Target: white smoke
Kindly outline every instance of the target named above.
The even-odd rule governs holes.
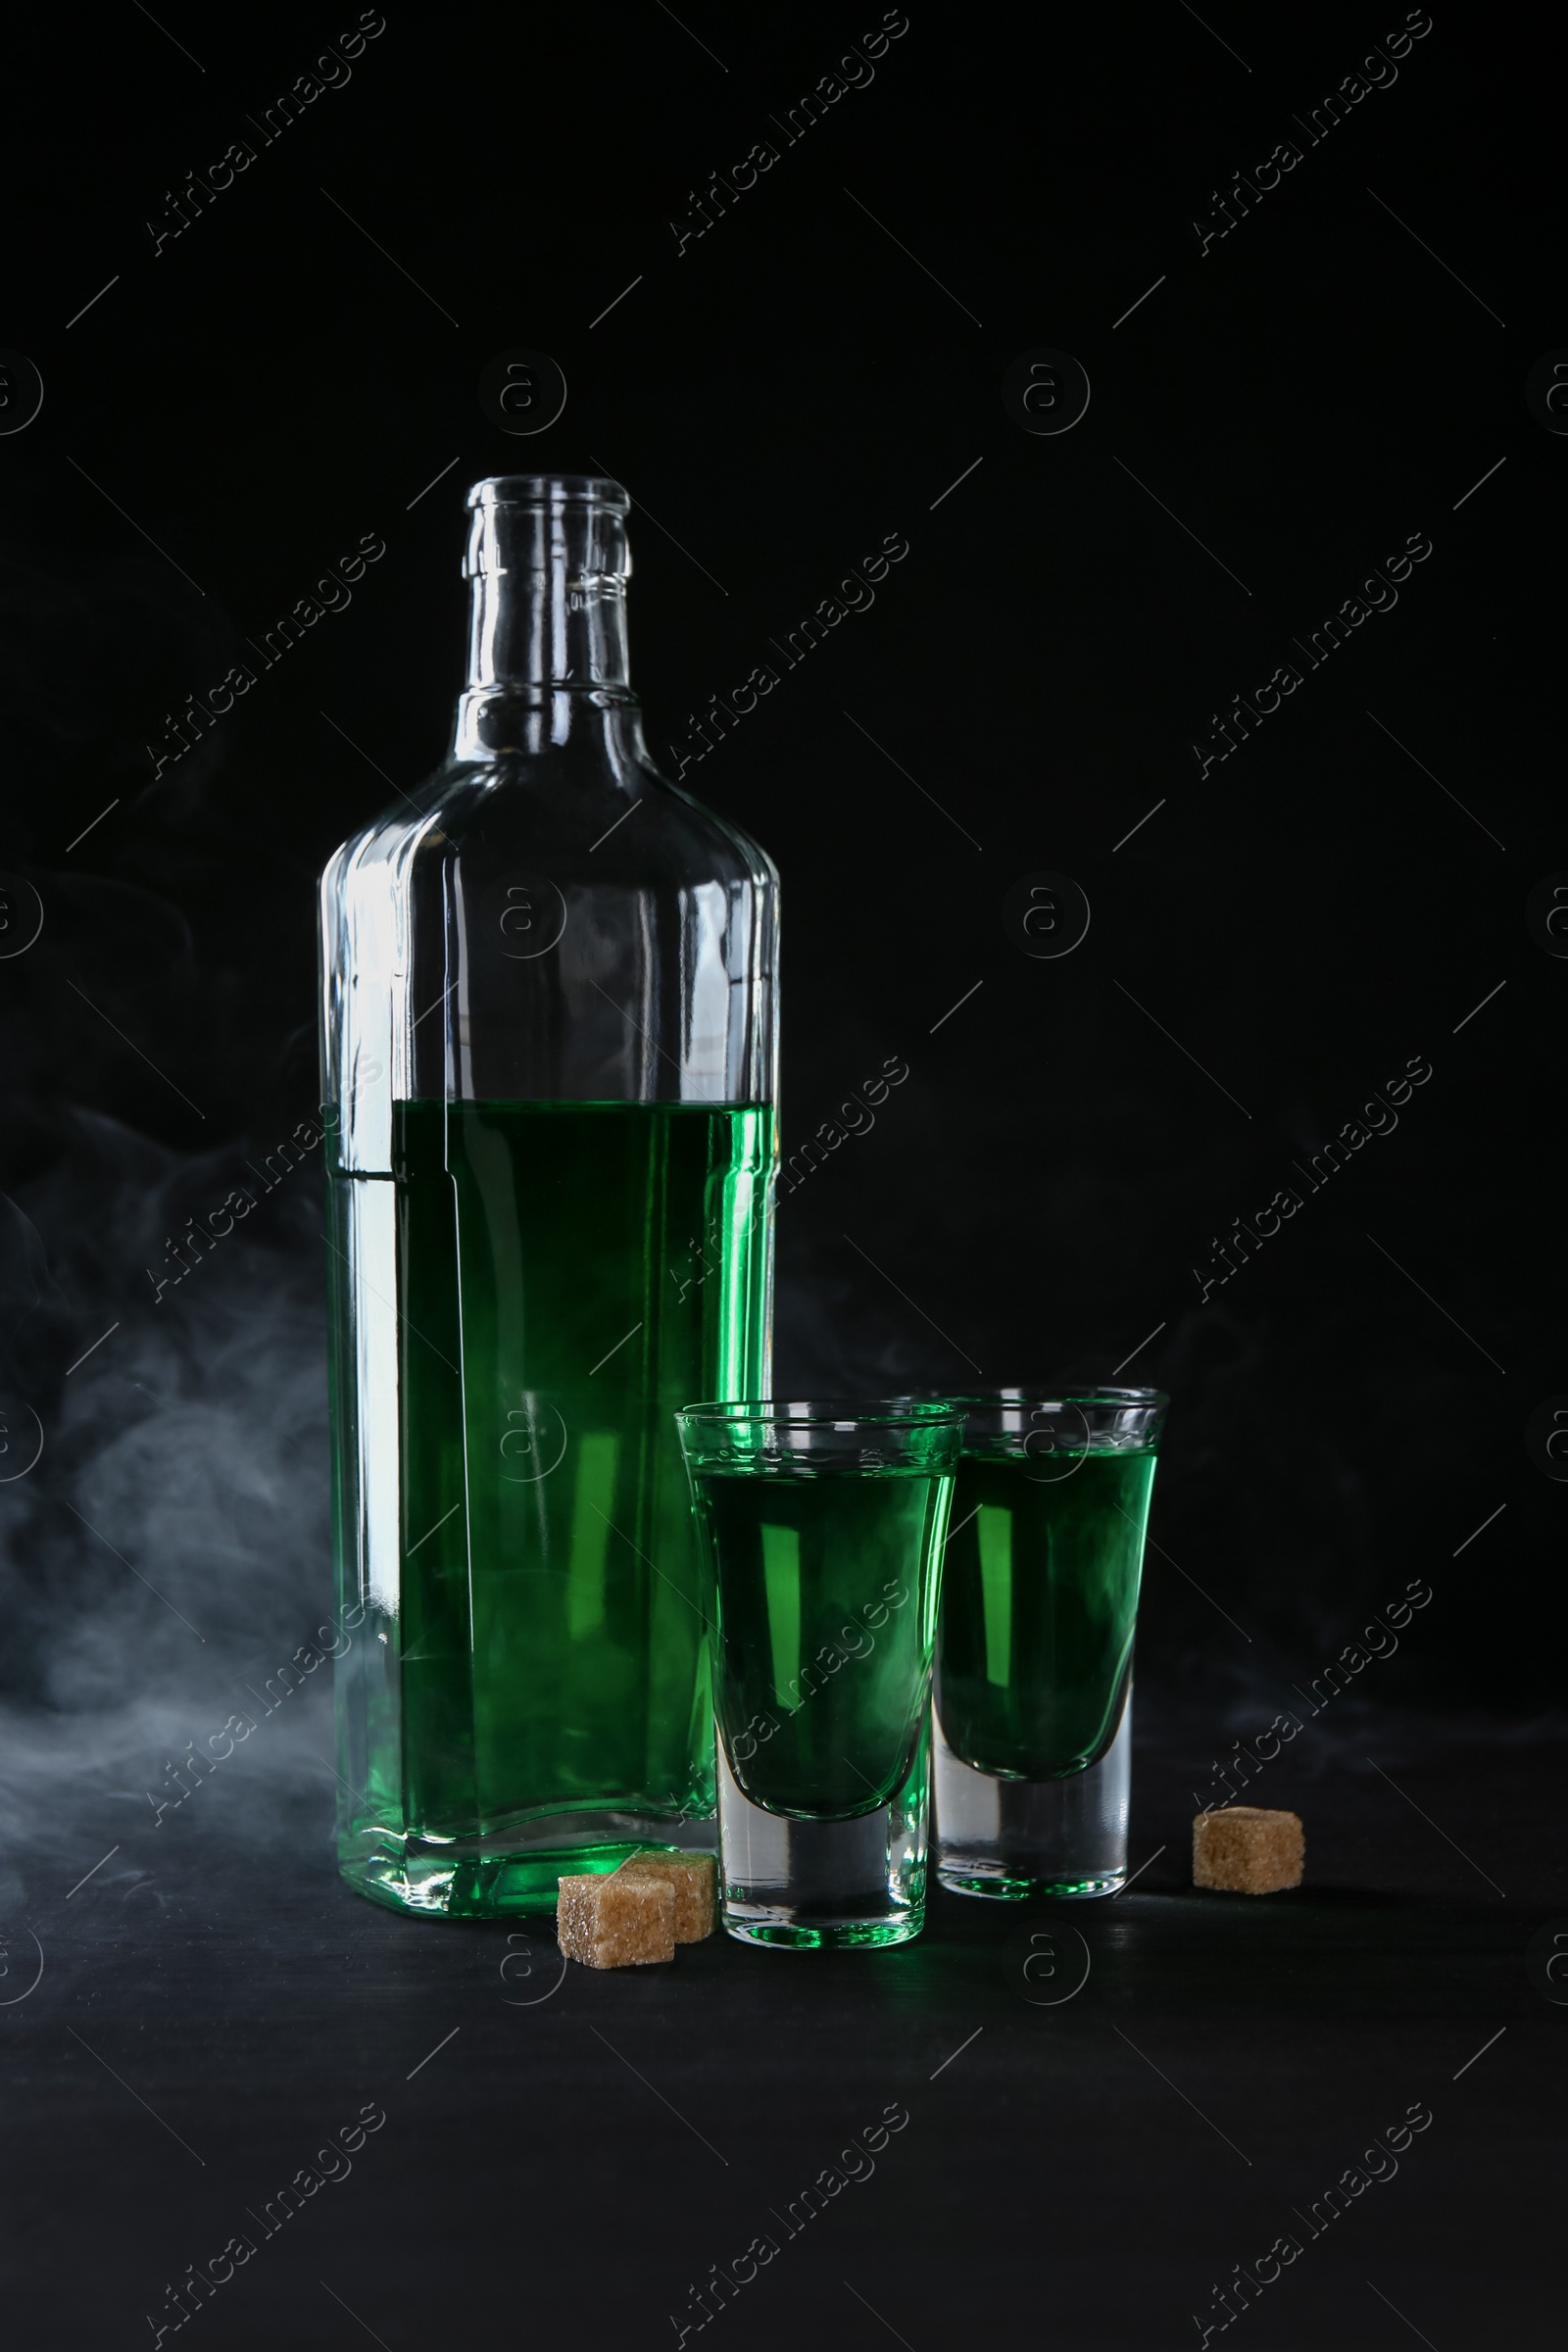
[[[35,1465],[0,1488],[0,1620],[7,1630],[0,1698],[0,1832],[13,1884],[11,1904],[58,1900],[69,1865],[121,1842],[120,1875],[145,1867],[191,1814],[249,1841],[278,1834],[308,1788],[311,1835],[329,1839],[332,1785],[327,1666],[287,1696],[278,1671],[331,1620],[319,1150],[267,1192],[245,1161],[262,1166],[274,1138],[191,1158],[168,1152],[102,1115],[77,1111],[67,1121],[66,1152],[24,1201],[0,1200],[1,1379],[11,1405],[37,1413],[44,1441]],[[242,1183],[260,1198],[249,1219],[200,1255],[186,1243],[187,1273],[157,1298],[147,1268],[170,1274],[165,1245]]]

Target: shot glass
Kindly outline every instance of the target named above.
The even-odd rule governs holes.
[[[963,1415],[943,1402],[747,1402],[696,1405],[677,1415],[706,1568],[717,1750],[720,1897],[725,1930],[743,1942],[795,1947],[897,1944],[917,1936],[924,1922],[929,1767],[929,1695],[941,1549],[952,1500]]]
[[[1168,1399],[1152,1389],[1017,1388],[951,1398],[966,1419],[942,1580],[933,1716],[937,1875],[941,1885],[958,1893],[1004,1899],[1113,1894],[1126,1881],[1133,1649],[1146,1530],[1158,1444]]]

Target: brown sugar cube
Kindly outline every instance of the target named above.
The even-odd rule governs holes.
[[[1294,1812],[1234,1805],[1198,1815],[1193,1825],[1193,1881],[1197,1886],[1261,1895],[1300,1886],[1302,1880],[1304,1845],[1302,1823]]]
[[[674,1958],[675,1892],[671,1885],[658,1877],[633,1878],[624,1872],[564,1877],[560,1878],[557,1922],[559,1947],[564,1955],[595,1969],[668,1962]]]
[[[622,1865],[619,1876],[626,1878],[652,1877],[669,1885],[674,1890],[674,1937],[677,1944],[699,1941],[713,1934],[716,1924],[716,1864],[712,1854],[659,1851],[638,1852]]]

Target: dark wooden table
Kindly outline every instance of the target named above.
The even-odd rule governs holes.
[[[1296,1805],[1307,1823],[1308,1884],[1267,1899],[1197,1893],[1185,1883],[1191,1784],[1213,1730],[1144,1712],[1132,1887],[1117,1898],[1031,1916],[1053,1938],[1064,2000],[1026,1999],[1012,1909],[937,1895],[921,1941],[884,1954],[772,1955],[714,1938],[662,1969],[599,1976],[560,1962],[547,1927],[425,1925],[374,1908],[341,1886],[330,1859],[321,1716],[303,1717],[152,1829],[142,1793],[52,1775],[14,1854],[5,1909],[8,2212],[18,2346],[90,2348],[167,2340],[228,2346],[566,2342],[779,2346],[1001,2340],[1077,2352],[1147,2352],[1243,2328],[1251,2351],[1556,2346],[1568,2021],[1526,1969],[1531,1935],[1568,1910],[1559,1812],[1564,1743],[1479,1722],[1459,1729],[1367,1713],[1282,1760],[1258,1800]]]

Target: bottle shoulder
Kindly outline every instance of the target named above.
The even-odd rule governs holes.
[[[479,761],[447,760],[423,784],[384,809],[339,847],[322,876],[324,889],[368,866],[394,868],[413,885],[431,867],[480,867],[525,859],[558,880],[612,885],[751,884],[765,896],[776,894],[780,879],[772,858],[753,837],[661,774],[645,757],[609,763],[556,759],[502,756]]]
[[[345,843],[323,872],[320,903],[323,1100],[355,1105],[345,1166],[383,1169],[390,1163],[392,1103],[412,1100],[765,1103],[776,1095],[778,894],[775,868],[758,844],[639,760],[613,777],[578,777],[569,792],[543,761],[449,762],[427,785]]]
[[[714,810],[648,764],[645,770],[660,794],[688,812],[691,821],[706,833],[727,844],[748,869],[751,877],[759,886],[777,893],[780,880],[778,869],[769,853],[738,823]]]

